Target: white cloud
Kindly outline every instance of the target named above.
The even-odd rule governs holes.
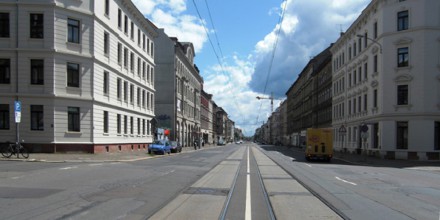
[[[282,3],[281,8],[287,5],[281,30],[277,40],[277,34],[279,27],[275,27],[272,32],[267,34],[265,38],[256,44],[254,54],[256,64],[249,87],[254,91],[268,93],[273,92],[278,97],[284,97],[286,92],[310,58],[318,54],[326,48],[338,38],[341,26],[345,29],[349,27],[354,20],[366,6],[370,0],[331,0],[297,1],[289,0]],[[273,57],[273,50],[276,40],[277,44],[276,52]],[[269,79],[266,86],[266,79],[269,73]],[[271,69],[270,66],[273,58]]]
[[[158,28],[162,28],[169,37],[177,37],[180,42],[191,42],[193,43],[196,54],[200,52],[208,39],[206,32],[199,18],[185,13],[186,9],[187,9],[185,0],[133,0],[133,2],[143,14],[155,24]]]

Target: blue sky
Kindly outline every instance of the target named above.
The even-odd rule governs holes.
[[[204,90],[213,95],[214,101],[226,110],[229,116],[244,133],[249,136],[253,135],[256,129],[262,125],[270,115],[270,100],[257,100],[256,96],[269,96],[272,92],[276,98],[274,102],[274,109],[279,106],[280,99],[285,99],[285,94],[309,60],[336,41],[341,30],[345,31],[372,0],[259,0],[132,0],[139,10],[159,28],[163,28],[170,37],[176,37],[183,42],[193,42],[196,52],[195,62],[204,80]],[[285,7],[284,18],[280,30],[279,21]],[[277,46],[274,54],[275,41]]]

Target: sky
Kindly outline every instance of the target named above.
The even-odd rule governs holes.
[[[141,12],[159,28],[163,29],[168,36],[177,37],[180,42],[192,42],[195,49],[195,63],[199,69],[204,81],[203,87],[206,92],[213,95],[213,99],[217,105],[225,109],[229,118],[235,122],[235,126],[241,129],[246,136],[252,136],[259,127],[265,122],[271,114],[271,106],[270,99],[256,99],[257,96],[268,98],[273,94],[274,100],[274,111],[286,97],[285,94],[310,59],[328,47],[337,40],[341,31],[345,32],[372,0],[210,0],[132,0]]]

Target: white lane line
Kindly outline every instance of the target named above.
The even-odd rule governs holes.
[[[353,185],[358,185],[356,183],[345,180],[340,178],[336,176],[335,177],[336,179],[341,181],[345,183],[347,183]]]
[[[306,166],[312,167],[312,165],[305,163],[305,165],[308,165]]]
[[[250,183],[250,168],[249,151],[249,146],[247,149],[247,172],[246,189],[246,203],[245,216],[245,220],[250,220],[252,219],[251,212],[251,200]]]
[[[71,166],[73,167],[68,167],[58,168],[61,170],[65,170],[74,169],[78,168],[78,166]]]

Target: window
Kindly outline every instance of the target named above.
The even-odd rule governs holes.
[[[32,105],[30,106],[31,114],[31,130],[44,130],[44,118],[43,109],[43,105]]]
[[[127,134],[128,130],[127,131],[128,127],[128,119],[126,115],[124,115],[124,134]]]
[[[105,11],[105,15],[107,15],[108,17],[109,13],[109,9],[110,5],[109,4],[109,0],[105,0],[105,7],[104,5],[105,9],[104,7]]]
[[[127,101],[128,97],[128,82],[126,81],[124,81],[124,101],[127,102],[128,100]]]
[[[118,9],[118,28],[121,28],[122,24],[122,13],[121,9]]]
[[[137,105],[140,106],[141,104],[141,88],[138,87],[137,90]]]
[[[31,59],[31,84],[36,85],[43,85],[44,83],[44,60],[38,59]]]
[[[130,134],[133,135],[134,133],[134,118],[132,117],[130,117]]]
[[[373,92],[373,107],[376,108],[379,106],[377,105],[378,103],[378,92],[376,88]]]
[[[361,105],[362,101],[361,100],[361,96],[359,96],[358,99],[358,112],[361,112],[362,110]]]
[[[438,121],[435,122],[434,137],[434,150],[440,150],[440,122]]]
[[[134,24],[135,23],[131,22],[130,35],[131,39],[134,40]]]
[[[139,28],[137,32],[138,34],[137,38],[138,40],[138,46],[140,46],[141,42],[141,32]]]
[[[377,73],[378,71],[378,57],[376,54],[373,59],[373,67],[374,71],[372,72]]]
[[[130,54],[130,68],[131,72],[134,72],[134,54],[132,51]]]
[[[408,149],[408,122],[404,122],[400,121],[402,122],[397,122],[396,131],[396,148],[399,149]]]
[[[79,64],[71,63],[67,63],[67,86],[70,87],[79,87],[79,75],[80,77],[79,70]]]
[[[105,32],[104,33],[104,54],[108,56],[109,54],[110,44],[109,33]]]
[[[108,133],[109,125],[108,111],[104,111],[103,114],[103,131],[104,133]]]
[[[0,37],[3,38],[9,38],[10,36],[10,26],[9,13],[0,13]]]
[[[154,85],[154,69],[155,68],[151,67],[151,84]]]
[[[143,34],[142,39],[143,39],[142,42],[142,47],[144,51],[145,49],[145,38],[146,38],[145,34]]]
[[[134,104],[134,86],[132,83],[130,86],[130,103],[133,104]]]
[[[139,78],[141,75],[141,67],[142,63],[140,57],[138,57],[137,62],[137,71]]]
[[[121,65],[122,57],[122,44],[118,42],[118,46],[117,59],[118,64]]]
[[[120,134],[121,134],[121,124],[122,126],[121,119],[121,114],[117,114],[117,133]]]
[[[373,26],[373,38],[376,39],[378,34],[378,24],[376,21]]]
[[[43,14],[30,14],[30,38],[34,38],[41,39],[44,37],[44,18]]]
[[[80,132],[80,108],[78,107],[68,107],[68,131]]]
[[[151,121],[147,120],[147,126],[146,124],[147,130],[147,135],[150,135],[150,122]]]
[[[126,48],[124,48],[124,67],[127,68],[128,68],[128,49]]]
[[[409,54],[408,56],[409,51],[408,47],[403,47],[405,48],[398,48],[398,67],[407,67],[409,64]]]
[[[407,105],[408,103],[408,85],[398,85],[397,90],[398,88],[397,95],[397,104],[400,105]]]
[[[10,59],[0,59],[0,84],[10,84]]]
[[[150,49],[151,53],[151,57],[154,57],[154,44],[151,40],[151,48]]]
[[[124,17],[124,31],[127,35],[128,31],[128,18],[126,14]]]
[[[142,134],[145,135],[145,119],[142,119]]]
[[[366,31],[364,34],[364,47],[365,49],[368,45],[367,41],[368,39],[368,34]]]
[[[142,64],[142,78],[145,79],[146,71],[146,64],[145,60]]]
[[[108,97],[109,93],[109,72],[105,71],[104,70],[103,87],[103,91],[104,95],[107,95]]]
[[[120,100],[121,98],[122,81],[121,78],[118,78],[117,81],[117,99]]]
[[[145,108],[145,103],[146,97],[145,99],[146,94],[145,90],[142,90],[142,107]]]
[[[10,126],[9,109],[9,105],[7,104],[0,104],[0,130],[9,130]]]
[[[360,36],[358,39],[358,52],[360,53],[362,50],[362,39]]]
[[[147,109],[150,110],[150,94],[151,93],[147,92]]]
[[[141,120],[139,117],[137,120],[137,134],[140,135],[141,133]]]
[[[368,62],[364,63],[364,79],[367,80],[368,76],[368,63],[366,63]]]
[[[79,32],[80,23],[78,20],[70,19],[68,19],[68,42],[75,43],[79,43],[80,41],[80,30]]]
[[[398,27],[398,31],[407,30],[409,26],[409,14],[407,10],[406,11],[402,11],[397,13],[398,21],[397,25]]]

